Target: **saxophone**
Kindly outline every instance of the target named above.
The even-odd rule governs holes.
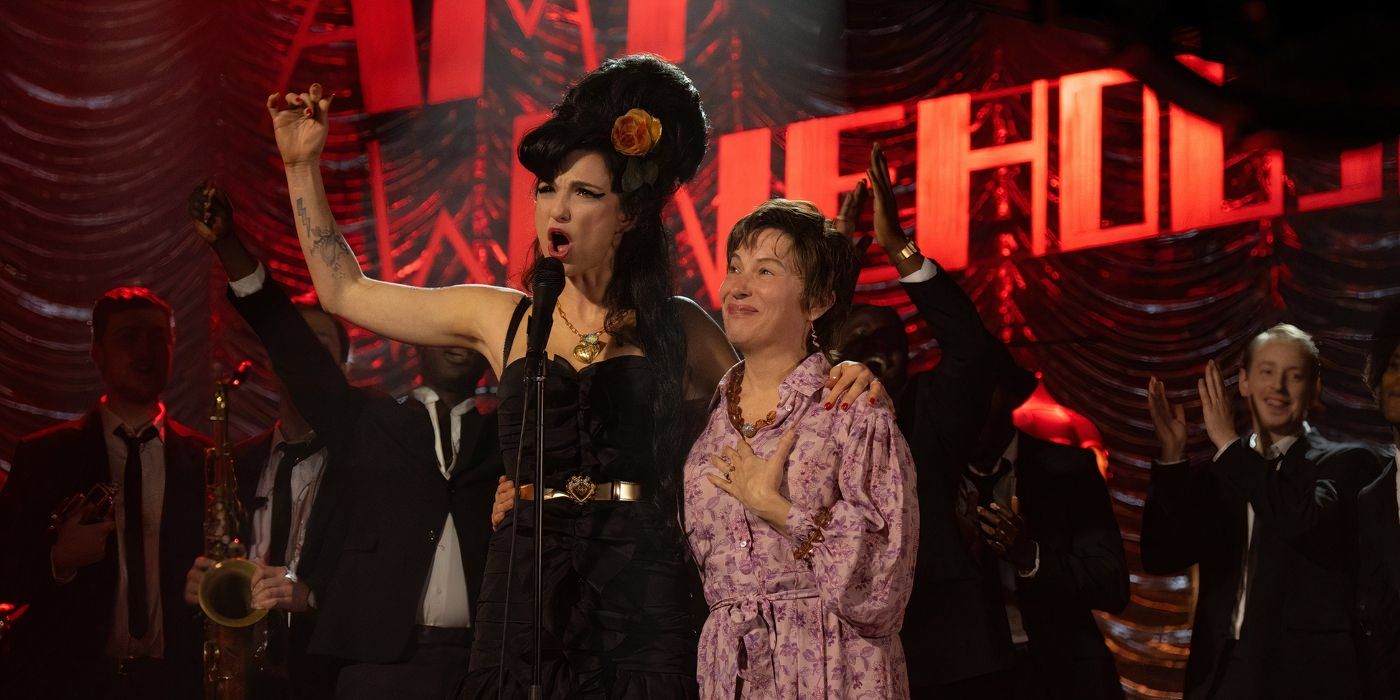
[[[204,523],[204,555],[216,562],[204,575],[199,592],[199,603],[206,616],[203,655],[205,699],[210,700],[244,700],[248,695],[249,676],[253,668],[255,641],[253,627],[267,612],[252,608],[252,578],[258,567],[246,559],[247,549],[239,537],[239,525],[244,512],[238,497],[238,488],[227,424],[229,393],[245,380],[252,363],[243,360],[236,370],[216,383],[212,416],[214,445],[207,453]]]

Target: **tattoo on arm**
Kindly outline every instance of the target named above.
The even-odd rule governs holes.
[[[297,198],[297,215],[303,226],[311,237],[312,243],[311,250],[319,255],[320,259],[331,271],[335,278],[343,277],[342,256],[347,254],[353,260],[354,254],[342,235],[332,226],[313,226],[302,198]]]

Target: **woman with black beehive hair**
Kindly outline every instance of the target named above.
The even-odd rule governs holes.
[[[606,62],[570,88],[547,122],[526,135],[517,157],[535,176],[535,262],[545,255],[562,261],[566,278],[549,341],[543,493],[522,485],[518,525],[500,527],[493,537],[472,625],[476,638],[460,697],[495,697],[498,681],[512,698],[524,694],[532,667],[532,504],[544,500],[545,649],[542,661],[547,697],[666,698],[695,697],[695,619],[686,611],[696,572],[685,558],[678,522],[680,468],[719,378],[738,358],[717,325],[693,301],[671,296],[676,252],[661,213],[679,185],[694,177],[708,145],[707,122],[696,88],[679,68],[655,56],[635,55]],[[485,355],[501,380],[499,420],[504,462],[511,466],[524,446],[524,474],[532,473],[534,430],[524,411],[523,361],[529,299],[513,289],[476,285],[421,289],[368,279],[335,227],[318,169],[330,101],[315,84],[306,94],[285,96],[285,109],[268,100],[286,172],[301,245],[324,308],[380,335],[416,345],[468,347]],[[862,393],[873,375],[860,366],[839,366],[829,402]],[[508,578],[512,531],[516,531],[514,578]],[[687,405],[699,405],[689,430],[682,416]]]

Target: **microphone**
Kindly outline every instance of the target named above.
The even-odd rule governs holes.
[[[540,260],[536,267],[533,280],[533,310],[527,336],[527,377],[538,377],[545,357],[545,353],[553,322],[553,312],[564,284],[563,264],[557,259],[547,257]]]

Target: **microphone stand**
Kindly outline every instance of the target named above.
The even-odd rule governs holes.
[[[527,382],[532,383],[535,396],[535,458],[534,481],[534,527],[533,538],[535,563],[534,570],[534,606],[532,626],[534,651],[532,667],[532,678],[529,690],[529,700],[543,700],[542,670],[543,612],[543,559],[544,497],[545,493],[543,467],[544,455],[544,419],[545,383],[548,373],[548,364],[542,351],[541,356],[527,360],[527,367],[533,361],[536,371],[527,373]]]

